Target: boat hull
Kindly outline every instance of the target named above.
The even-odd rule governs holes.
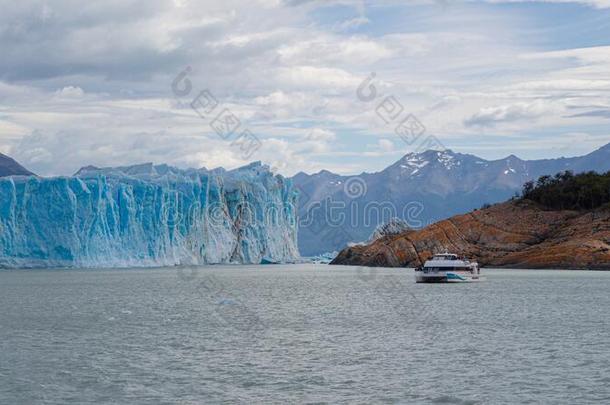
[[[415,273],[416,283],[457,283],[474,282],[481,281],[482,277],[477,274],[473,274],[469,272],[430,272],[416,271]]]

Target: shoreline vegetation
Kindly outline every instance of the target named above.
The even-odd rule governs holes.
[[[569,210],[584,211],[593,210],[600,207],[610,208],[610,171],[600,174],[592,171],[575,175],[571,171],[559,172],[554,176],[541,176],[536,182],[531,181],[526,182],[522,188],[521,199],[534,201],[549,209],[558,210]]]

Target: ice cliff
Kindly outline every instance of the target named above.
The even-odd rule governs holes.
[[[272,174],[266,166],[255,163],[232,171],[199,169],[181,170],[169,166],[148,164],[126,167],[100,169],[93,167],[82,168],[74,177],[41,178],[36,176],[0,178],[0,267],[108,267],[185,265],[219,263],[260,263],[263,258],[276,262],[289,262],[299,258],[296,242],[297,225],[295,208],[297,195],[290,180]]]

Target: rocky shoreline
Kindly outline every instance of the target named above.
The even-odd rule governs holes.
[[[445,219],[420,230],[410,230],[397,235],[386,236],[365,245],[352,246],[342,250],[330,264],[389,267],[417,267],[434,253],[446,251],[454,252],[476,260],[484,267],[526,268],[533,269],[585,269],[610,270],[610,208],[605,207],[590,211],[548,210],[529,200],[515,200]]]

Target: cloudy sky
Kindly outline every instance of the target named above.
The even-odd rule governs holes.
[[[236,167],[253,160],[262,160],[288,175],[325,169],[343,173],[379,170],[432,139],[453,150],[492,159],[512,154],[531,159],[585,154],[610,141],[610,0],[485,1],[299,0],[202,0],[10,1],[0,0],[0,152],[13,156],[30,169],[42,175],[68,175],[85,165],[111,166],[146,162],[167,163],[182,167]],[[406,142],[394,132],[398,123],[414,117],[426,129],[422,136]],[[233,133],[215,133],[214,118],[228,114],[240,121]],[[253,136],[260,141],[260,148],[241,142]],[[410,133],[422,133],[418,123]]]

